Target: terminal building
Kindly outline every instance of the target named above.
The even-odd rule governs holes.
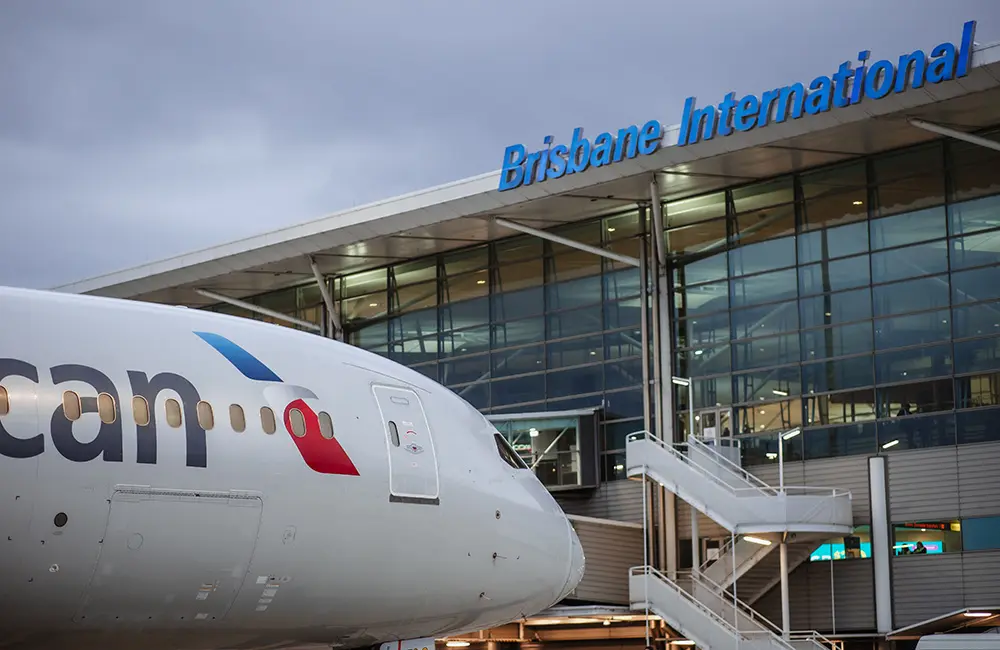
[[[950,42],[877,62],[862,59],[814,81],[701,108],[690,98],[678,127],[652,122],[587,138],[577,130],[567,145],[507,148],[503,170],[334,214],[320,220],[69,285],[57,290],[212,310],[331,336],[395,360],[451,388],[489,417],[572,517],[587,554],[587,575],[565,602],[521,623],[446,642],[451,647],[737,648],[911,648],[926,634],[995,631],[1000,622],[1000,101],[1000,46],[973,45],[971,22]]]

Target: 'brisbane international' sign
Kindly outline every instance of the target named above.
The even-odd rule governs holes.
[[[858,52],[859,65],[855,69],[851,61],[844,61],[833,75],[819,75],[808,84],[798,83],[765,91],[761,95],[749,94],[737,100],[734,92],[729,92],[719,104],[697,108],[695,96],[685,99],[677,146],[683,146],[761,127],[856,104],[864,98],[879,100],[891,94],[966,76],[970,70],[976,21],[964,23],[960,44],[940,43],[928,53],[917,50],[899,57],[898,61],[879,60],[869,65],[870,51]],[[638,156],[652,154],[662,146],[665,129],[655,118],[640,126],[632,125],[618,130],[617,135],[607,132],[597,134],[592,143],[583,137],[582,127],[574,129],[569,146],[562,144],[553,145],[553,135],[543,139],[546,148],[529,154],[523,144],[510,145],[504,152],[499,190],[503,191],[584,171],[590,167],[601,167]]]

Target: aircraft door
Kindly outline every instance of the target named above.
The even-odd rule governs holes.
[[[431,431],[419,397],[413,390],[393,386],[373,385],[373,391],[379,408],[388,450],[390,501],[397,502],[439,505],[439,481],[435,450]]]

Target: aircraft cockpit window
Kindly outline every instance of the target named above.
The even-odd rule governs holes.
[[[292,432],[294,436],[301,438],[306,435],[306,425],[304,416],[301,410],[293,407],[289,412],[289,420]]]
[[[274,434],[276,430],[276,422],[274,412],[268,407],[262,407],[260,413],[263,429],[266,434]]]
[[[117,411],[114,397],[107,393],[100,393],[97,398],[98,413],[102,423],[111,424],[115,422],[117,418]]]
[[[9,414],[9,398],[7,390],[4,387],[0,386],[0,416]]]
[[[245,415],[242,407],[237,404],[232,404],[229,408],[230,419],[232,428],[236,432],[241,433],[245,431],[246,425]]]
[[[211,430],[214,426],[214,413],[211,404],[205,401],[199,401],[196,408],[198,421],[201,428],[206,430]]]
[[[180,427],[182,423],[182,417],[181,408],[179,402],[172,398],[168,398],[165,403],[166,416],[168,425],[174,428]]]
[[[399,447],[400,445],[400,439],[397,426],[394,421],[388,421],[390,437],[391,441],[394,446]]]
[[[76,393],[72,391],[65,391],[62,398],[63,411],[66,418],[72,422],[80,418],[82,413],[82,408],[80,396]]]
[[[144,397],[140,396],[134,396],[132,400],[132,407],[135,424],[139,426],[147,426],[150,422],[150,415],[148,403]]]
[[[520,456],[513,449],[505,438],[499,433],[495,433],[494,437],[500,456],[507,464],[516,469],[528,469],[528,467]]]
[[[323,410],[318,415],[321,436],[326,439],[332,439],[334,436],[334,430],[331,415]]]

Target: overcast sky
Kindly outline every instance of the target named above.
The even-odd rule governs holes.
[[[678,123],[685,96],[717,103],[727,91],[754,92],[831,72],[862,49],[873,49],[873,60],[960,39],[963,21],[978,19],[977,42],[1000,41],[1000,0],[701,0],[221,0],[1,0],[0,19],[0,284],[47,288],[320,217],[339,209],[498,169],[504,147],[515,142],[538,147],[546,134],[566,141],[575,125],[591,133],[657,118],[668,124]]]

